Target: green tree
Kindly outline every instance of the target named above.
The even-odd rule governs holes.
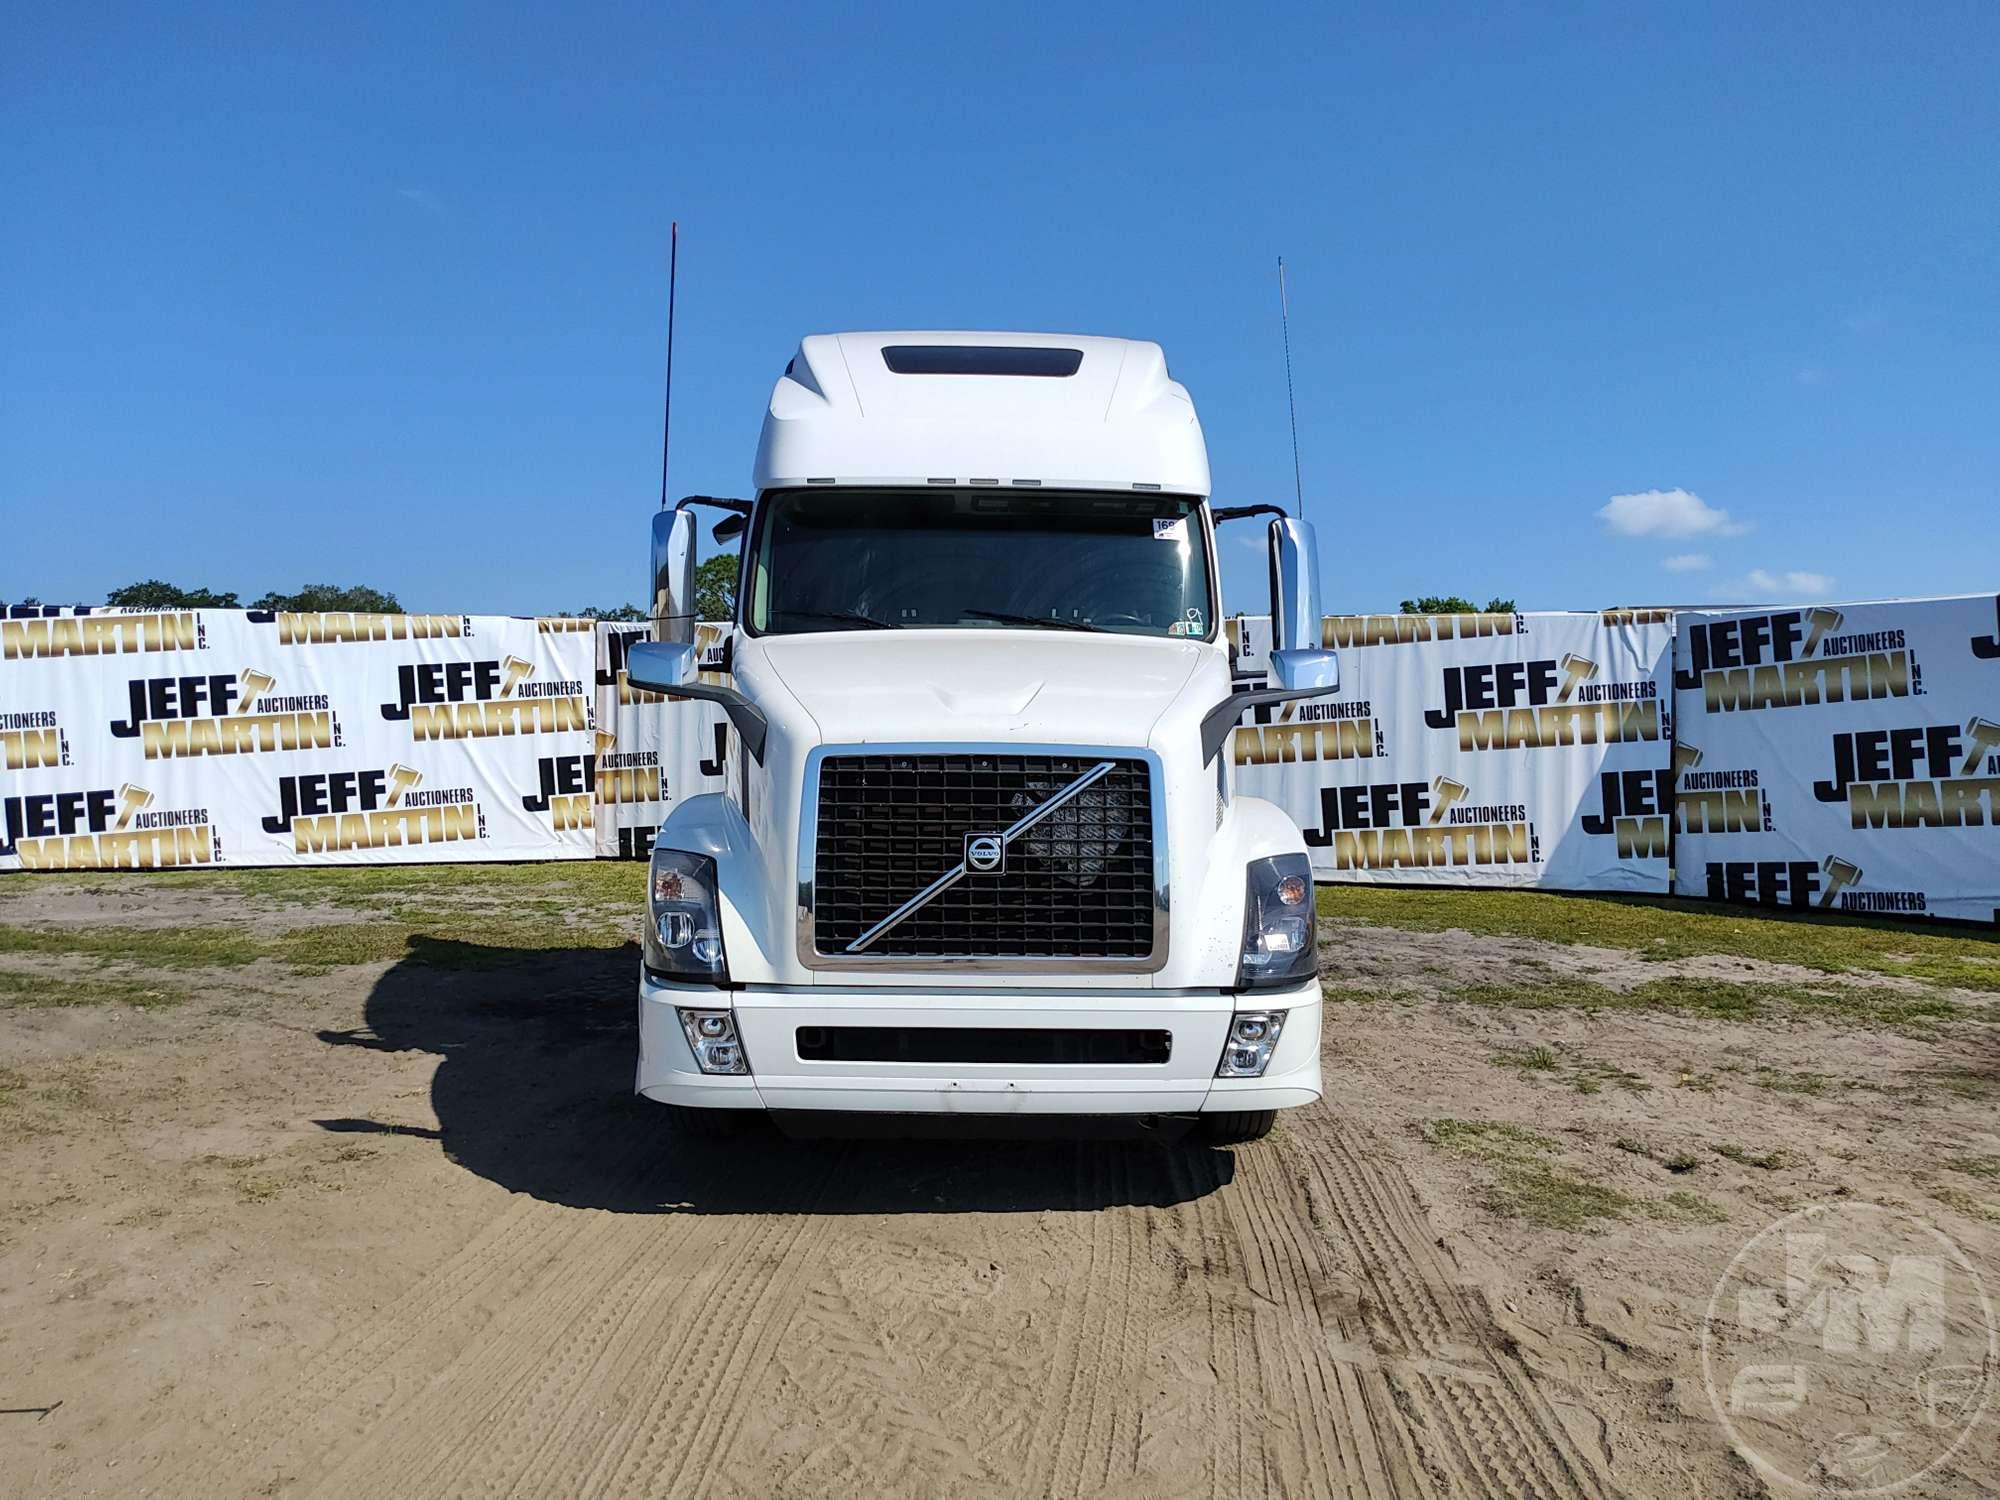
[[[161,609],[208,608],[231,609],[240,607],[238,596],[235,592],[220,592],[205,588],[185,589],[158,579],[147,579],[112,590],[106,597],[106,603],[115,606]]]
[[[633,622],[644,621],[647,617],[644,611],[632,604],[628,603],[608,608],[587,607],[574,612],[574,617],[613,622]]]
[[[734,617],[738,579],[738,556],[733,553],[721,553],[698,565],[696,572],[695,604],[699,618],[708,621],[726,621]]]
[[[1401,601],[1400,608],[1404,614],[1457,614],[1478,613],[1511,614],[1517,610],[1514,599],[1493,598],[1482,609],[1463,596],[1425,596]]]
[[[290,612],[313,612],[336,611],[389,614],[403,612],[395,595],[366,586],[345,587],[328,584],[308,584],[292,594],[270,592],[253,602],[250,609]]]

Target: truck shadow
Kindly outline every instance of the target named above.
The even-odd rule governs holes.
[[[362,1029],[318,1033],[328,1045],[395,1053],[428,1051],[439,1059],[430,1090],[438,1130],[351,1117],[315,1121],[331,1132],[436,1137],[451,1161],[508,1189],[567,1206],[633,1213],[912,1213],[1005,1212],[1171,1205],[1200,1198],[1233,1179],[1233,1153],[1197,1145],[1150,1142],[791,1141],[762,1126],[719,1140],[695,1140],[672,1130],[661,1107],[635,1097],[637,946],[537,950],[494,947],[417,936],[368,997]]]

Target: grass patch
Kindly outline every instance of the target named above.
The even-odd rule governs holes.
[[[1491,1211],[1550,1228],[1582,1229],[1598,1219],[1622,1217],[1635,1201],[1620,1192],[1563,1170],[1554,1159],[1557,1148],[1553,1142],[1526,1129],[1506,1123],[1435,1119],[1423,1126],[1425,1137],[1438,1146],[1492,1167],[1497,1176],[1484,1201]]]
[[[1787,1156],[1780,1150],[1774,1149],[1758,1152],[1734,1143],[1719,1143],[1711,1148],[1717,1155],[1742,1165],[1762,1170],[1778,1170],[1789,1164]]]
[[[1985,1181],[2000,1182],[2000,1155],[1969,1155],[1945,1160],[1942,1165],[1949,1170]]]
[[[288,906],[334,906],[360,917],[260,935],[234,927],[194,926],[139,928],[117,925],[0,925],[0,952],[161,968],[234,968],[269,959],[304,974],[342,966],[409,959],[445,968],[491,968],[513,962],[522,951],[621,947],[642,908],[646,864],[634,861],[554,861],[495,865],[370,866],[156,872],[108,877],[99,872],[37,875],[37,889],[130,893],[137,880],[164,888],[197,887],[231,901]],[[11,983],[0,974],[0,1004],[172,1003],[178,996],[163,987],[114,978]],[[606,922],[606,913],[632,914],[632,924]]]
[[[1513,1068],[1524,1073],[1531,1072],[1551,1072],[1559,1070],[1561,1066],[1560,1056],[1554,1049],[1547,1047],[1503,1048],[1495,1049],[1489,1060],[1497,1066]]]
[[[114,924],[95,926],[78,924],[40,927],[0,926],[0,954],[14,954],[77,957],[175,967],[236,967],[252,962],[262,955],[261,945],[252,937],[236,928],[187,926],[160,928],[138,928]]]
[[[1978,1100],[2000,1097],[2000,1078],[1991,1074],[1966,1071],[1947,1071],[1928,1075],[1940,1086],[1957,1097]]]
[[[1857,1026],[1884,1029],[1922,1029],[1930,1023],[1961,1017],[1966,1009],[1946,997],[1876,988],[1838,987],[1818,989],[1792,985],[1759,985],[1694,978],[1653,979],[1624,991],[1581,977],[1567,976],[1537,983],[1467,985],[1442,992],[1442,1000],[1513,1009],[1578,1009],[1588,1011],[1669,1011],[1737,1022],[1777,1019],[1833,1020]]]
[[[1702,1163],[1702,1158],[1687,1149],[1678,1149],[1664,1153],[1645,1142],[1632,1137],[1618,1136],[1612,1143],[1616,1149],[1642,1157],[1659,1165],[1669,1172],[1677,1175],[1696,1170]]]
[[[1394,988],[1372,988],[1355,985],[1337,985],[1322,983],[1321,990],[1323,1001],[1334,1004],[1367,1004],[1388,1000],[1397,1000],[1405,998],[1405,992]]]
[[[2000,936],[1974,928],[1962,934],[1926,925],[1851,918],[1829,913],[1756,911],[1691,900],[1510,891],[1433,890],[1361,885],[1320,886],[1318,906],[1321,916],[1421,931],[1462,931],[1627,949],[1656,961],[1718,954],[1807,967],[1830,973],[1871,972],[2000,993]]]
[[[189,886],[220,890],[254,900],[283,905],[334,906],[366,910],[399,901],[423,906],[426,899],[454,905],[484,897],[495,902],[545,901],[565,908],[605,903],[636,907],[644,888],[645,862],[580,860],[478,865],[347,866],[151,872],[110,876],[95,871],[37,875],[38,889],[67,887],[82,894],[130,890],[135,879],[170,889]]]
[[[1535,1159],[1537,1153],[1554,1153],[1557,1149],[1553,1141],[1518,1126],[1502,1122],[1484,1122],[1442,1118],[1427,1121],[1423,1134],[1433,1143],[1462,1155],[1497,1161],[1526,1161]]]
[[[1961,1189],[1950,1186],[1932,1187],[1927,1191],[1930,1198],[1969,1216],[1992,1222],[2000,1222],[2000,1206],[1984,1201]]]
[[[1824,1094],[1830,1081],[1827,1075],[1807,1072],[1792,1072],[1764,1067],[1759,1067],[1753,1080],[1755,1086],[1773,1092],[1798,1094],[1818,1097]]]
[[[1727,1222],[1729,1215],[1717,1205],[1698,1194],[1685,1190],[1675,1190],[1661,1199],[1647,1200],[1641,1207],[1646,1216],[1660,1222],[1687,1225],[1709,1225]]]
[[[143,1009],[161,1008],[179,1004],[186,996],[176,987],[110,975],[81,978],[60,977],[31,972],[0,970],[0,1009],[57,1008],[117,1003]]]
[[[149,968],[236,968],[261,960],[272,960],[300,974],[323,973],[337,967],[403,960],[446,969],[492,969],[518,962],[523,954],[578,949],[618,950],[634,939],[626,927],[595,920],[459,911],[427,918],[344,921],[294,928],[263,937],[231,929],[193,927],[159,930],[0,926],[0,953],[83,960],[98,966],[95,972],[56,974],[0,969],[0,1009],[90,1005],[114,1002],[147,1009],[179,1003],[186,996],[176,985],[142,973]],[[637,919],[639,893],[636,887],[631,907]]]
[[[1576,1093],[1587,1096],[1599,1093],[1608,1084],[1630,1092],[1647,1092],[1651,1086],[1645,1079],[1627,1070],[1601,1060],[1586,1057],[1578,1059],[1570,1072],[1569,1084]]]
[[[417,923],[391,920],[340,923],[288,930],[271,939],[266,946],[267,954],[302,972],[315,972],[337,967],[407,959],[440,968],[488,969],[516,962],[522,953],[586,948],[617,949],[632,939],[626,931],[601,925],[459,914],[448,920]]]
[[[1636,1093],[1646,1091],[1651,1086],[1640,1076],[1601,1060],[1584,1056],[1569,1058],[1553,1047],[1540,1046],[1527,1048],[1497,1048],[1488,1059],[1496,1066],[1513,1068],[1525,1079],[1536,1073],[1564,1074],[1564,1080],[1578,1094],[1595,1095],[1609,1083]]]

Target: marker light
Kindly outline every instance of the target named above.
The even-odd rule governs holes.
[[[1223,1078],[1253,1078],[1263,1076],[1277,1045],[1285,1019],[1285,1011],[1239,1013],[1233,1019],[1216,1076]]]
[[[735,1029],[733,1012],[679,1009],[678,1013],[689,1044],[700,1071],[706,1074],[747,1074],[749,1070],[745,1053]]]
[[[1305,854],[1288,854],[1252,862],[1247,868],[1244,927],[1237,979],[1237,989],[1289,987],[1313,978],[1317,973],[1316,931],[1310,867]]]
[[[643,934],[644,963],[648,969],[663,978],[723,985],[728,980],[720,920],[715,864],[709,856],[655,846],[649,876],[648,918]]]

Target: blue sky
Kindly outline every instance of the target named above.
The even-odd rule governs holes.
[[[673,490],[742,493],[768,388],[804,331],[925,326],[1052,329],[1157,338],[1203,414],[1219,498],[1287,499],[1292,486],[1272,261],[1287,258],[1307,510],[1320,524],[1328,607],[1388,608],[1415,591],[1514,595],[1525,609],[1759,597],[1862,597],[2000,588],[2000,9],[1990,4],[1610,7],[716,7],[151,7],[10,5],[0,59],[0,598],[88,601],[137,576],[255,592],[320,580],[387,586],[412,608],[533,613],[637,598],[657,473],[667,223],[683,224]],[[1250,534],[1225,546],[1229,606],[1262,607],[1262,567]]]

